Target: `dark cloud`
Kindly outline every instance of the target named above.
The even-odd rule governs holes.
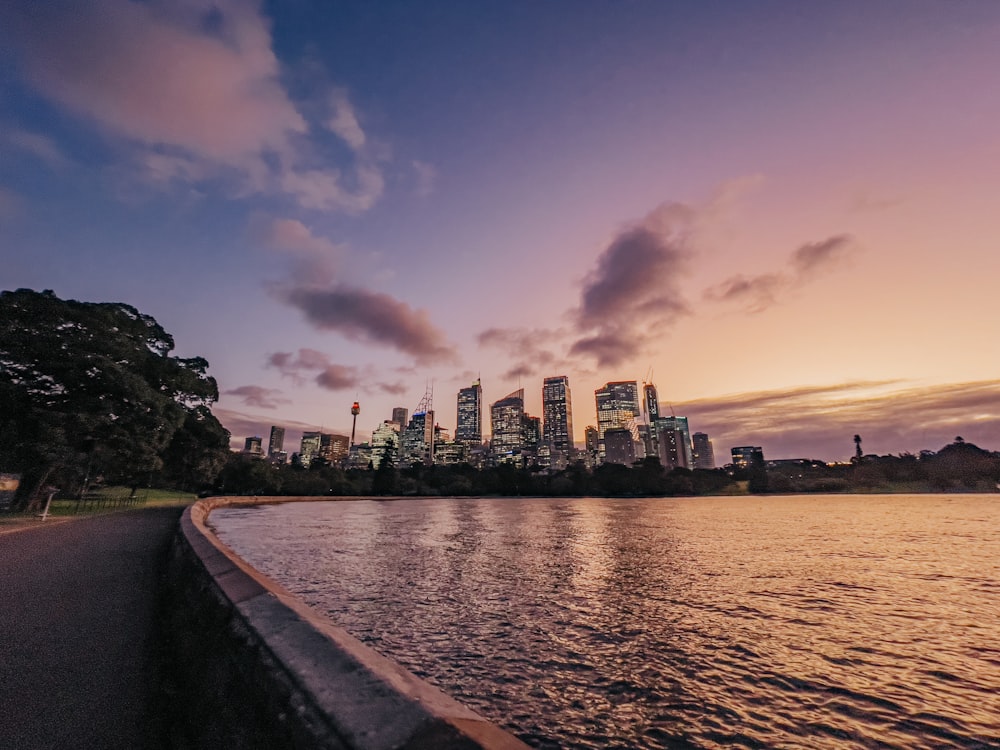
[[[457,358],[454,349],[447,344],[443,333],[433,325],[425,311],[417,310],[387,294],[340,285],[330,288],[307,286],[294,286],[281,289],[277,292],[284,301],[302,312],[310,324],[319,329],[335,331],[349,339],[386,345],[412,356],[419,362],[453,362]]]
[[[593,356],[599,366],[616,366],[639,354],[650,339],[661,334],[691,310],[682,295],[680,281],[687,268],[691,253],[688,239],[696,213],[689,206],[668,202],[660,206],[638,223],[622,230],[598,258],[595,269],[585,278],[576,320],[578,337],[569,350],[571,354]]]
[[[335,391],[344,390],[357,387],[361,384],[361,379],[356,369],[352,367],[348,367],[334,364],[330,364],[323,368],[315,378],[315,382],[320,386],[328,390]]]
[[[884,454],[939,449],[958,435],[989,450],[1000,450],[1000,380],[927,387],[907,387],[899,381],[858,382],[826,387],[812,387],[741,394],[676,404],[675,412],[689,417],[692,431],[707,432],[714,443],[718,465],[728,462],[730,448],[741,445],[761,445],[769,458],[817,458],[825,460],[845,460],[853,454],[853,434],[861,434],[865,452]]]
[[[288,352],[276,352],[267,356],[267,366],[278,369],[282,374],[300,384],[306,381],[305,373],[320,387],[333,391],[357,389],[367,393],[379,392],[393,394],[405,393],[406,388],[399,382],[386,383],[378,381],[369,368],[363,370],[352,366],[333,363],[325,353],[309,348],[300,348],[296,353]]]
[[[502,380],[514,380],[539,374],[545,370],[554,368],[559,360],[552,348],[562,348],[566,333],[559,329],[498,328],[490,328],[478,334],[477,341],[480,346],[494,348],[504,352],[509,356],[511,363],[507,370],[500,376]]]
[[[703,295],[705,299],[718,302],[735,302],[741,305],[750,312],[758,312],[774,304],[778,293],[787,286],[787,277],[780,274],[765,274],[749,278],[741,275],[733,276],[717,285],[706,289]]]
[[[846,234],[839,234],[817,242],[803,244],[793,252],[788,261],[788,270],[761,274],[754,276],[735,275],[718,284],[704,289],[702,295],[706,301],[738,304],[744,311],[752,313],[760,312],[777,303],[781,295],[809,282],[819,271],[833,267],[847,255],[854,246],[853,236]]]
[[[247,385],[224,391],[223,394],[236,396],[242,399],[245,405],[268,409],[274,409],[283,404],[291,403],[291,400],[281,397],[281,390],[252,385]]]
[[[800,278],[812,273],[837,261],[849,250],[853,242],[851,235],[841,234],[813,243],[807,243],[799,247],[793,254],[791,261],[791,265]]]

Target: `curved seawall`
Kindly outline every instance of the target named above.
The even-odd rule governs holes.
[[[175,712],[190,724],[185,747],[333,748],[372,750],[432,748],[481,748],[488,750],[527,748],[524,743],[365,645],[293,597],[290,593],[242,561],[218,539],[206,522],[211,511],[219,506],[327,499],[322,498],[208,498],[185,510],[171,551],[169,628],[177,650]]]

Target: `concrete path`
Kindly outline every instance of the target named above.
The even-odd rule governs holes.
[[[41,748],[167,748],[169,706],[163,686],[167,658],[158,629],[161,585],[169,544],[181,512],[179,507],[122,512],[0,534],[0,746],[6,750],[33,750]]]

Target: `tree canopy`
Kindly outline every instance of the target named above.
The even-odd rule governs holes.
[[[14,507],[30,508],[47,482],[84,484],[97,474],[135,485],[164,468],[190,481],[197,465],[221,466],[230,437],[207,408],[218,399],[218,388],[205,359],[171,356],[175,340],[151,317],[124,303],[94,303],[60,299],[51,291],[19,290],[0,293],[0,468],[22,472],[22,483]]]

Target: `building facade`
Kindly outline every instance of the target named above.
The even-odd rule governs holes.
[[[276,453],[283,451],[284,447],[285,428],[277,426],[271,426],[268,448],[268,455],[271,456]]]
[[[547,447],[549,454],[549,463],[556,468],[564,468],[572,458],[575,452],[571,393],[567,376],[546,377],[543,382],[542,396],[543,412],[543,428],[542,443]]]
[[[524,417],[524,392],[522,388],[509,394],[491,405],[491,451],[496,462],[513,461],[515,456],[519,457],[523,447]]]
[[[455,442],[470,446],[481,445],[483,441],[482,428],[482,390],[480,381],[477,379],[471,386],[459,390],[457,400],[457,425],[455,435]]]
[[[695,432],[692,437],[693,468],[698,469],[715,469],[714,447],[707,434],[702,432]]]
[[[609,383],[595,391],[595,397],[597,414],[598,446],[598,460],[603,461],[606,455],[605,434],[608,429],[624,429],[635,430],[640,411],[638,392],[638,385],[636,381],[618,381]]]

